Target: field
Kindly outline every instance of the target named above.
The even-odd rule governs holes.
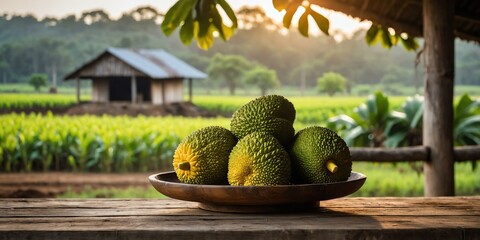
[[[33,109],[38,108],[42,109],[59,108],[63,108],[71,106],[76,104],[76,96],[71,94],[40,94],[36,93],[34,94],[16,93],[12,94],[9,93],[5,94],[0,94],[0,110],[12,110]],[[91,96],[81,96],[81,100],[89,100]]]
[[[194,104],[220,115],[214,118],[154,117],[73,116],[46,114],[8,114],[0,115],[2,126],[0,130],[0,172],[25,172],[52,171],[113,173],[148,172],[157,172],[171,169],[171,160],[175,147],[186,135],[199,128],[211,125],[229,126],[229,116],[240,106],[253,99],[255,97],[194,96]],[[408,164],[390,164],[354,163],[354,171],[365,173],[368,177],[367,183],[355,196],[421,196],[423,192],[423,176],[412,170]],[[297,130],[312,124],[324,125],[328,118],[337,114],[353,112],[353,108],[365,101],[365,97],[293,97],[288,97],[294,104],[297,110],[297,118],[295,124]],[[75,101],[74,95],[20,94],[1,94],[0,99],[0,108],[28,108],[32,106],[49,107],[67,106]],[[480,195],[480,170],[471,168],[471,164],[457,163],[455,167],[456,189],[458,195]],[[94,185],[80,193],[73,190],[64,193],[62,197],[89,197],[96,196],[119,197],[158,197],[159,195],[150,188],[130,188],[125,190],[113,189],[98,189]],[[391,108],[398,109],[406,97],[389,97]]]

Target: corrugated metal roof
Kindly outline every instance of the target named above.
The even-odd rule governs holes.
[[[150,77],[155,79],[170,78],[206,78],[207,75],[181,60],[161,49],[134,49],[112,48],[108,48],[107,51],[118,58],[132,66],[134,68],[144,73]]]
[[[92,76],[81,76],[82,70],[95,64],[107,54],[114,56],[134,69],[142,73],[151,78],[156,79],[188,78],[197,79],[202,79],[207,77],[207,74],[206,74],[183,61],[161,49],[136,49],[114,48],[107,48],[103,53],[80,67],[73,72],[67,75],[64,79],[72,79],[78,77],[82,78],[85,77],[94,77]]]

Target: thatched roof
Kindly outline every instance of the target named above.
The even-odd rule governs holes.
[[[342,12],[353,17],[359,18],[362,20],[370,20],[384,26],[391,27],[398,31],[405,32],[413,36],[419,37],[423,35],[423,19],[422,15],[423,9],[422,4],[422,0],[310,0],[311,3],[329,9]],[[465,40],[472,40],[480,43],[480,1],[476,0],[455,0],[454,21],[455,36]]]

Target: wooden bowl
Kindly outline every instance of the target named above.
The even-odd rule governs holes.
[[[201,209],[223,212],[242,212],[246,213],[261,212],[274,212],[295,211],[309,209],[319,207],[319,201],[332,199],[346,196],[355,192],[365,183],[366,176],[360,173],[352,172],[347,181],[323,184],[309,184],[287,185],[265,186],[241,186],[219,185],[208,185],[186,184],[179,181],[174,171],[150,175],[149,180],[156,190],[169,197],[176,199],[188,201],[198,202]]]

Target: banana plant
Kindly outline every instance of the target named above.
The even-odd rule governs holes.
[[[480,145],[480,100],[473,100],[465,93],[460,99],[454,110],[454,140],[456,145]]]
[[[424,104],[423,97],[417,95],[413,97],[408,97],[402,107],[403,112],[392,111],[390,119],[386,126],[385,130],[385,134],[387,138],[385,142],[385,146],[388,147],[414,146],[422,144],[422,124]]]
[[[388,121],[391,117],[388,98],[382,92],[378,92],[368,96],[366,102],[355,108],[354,113],[350,116],[343,114],[329,119],[327,127],[338,132],[345,140],[348,146],[364,146],[379,147],[384,145],[386,138],[384,131]]]

